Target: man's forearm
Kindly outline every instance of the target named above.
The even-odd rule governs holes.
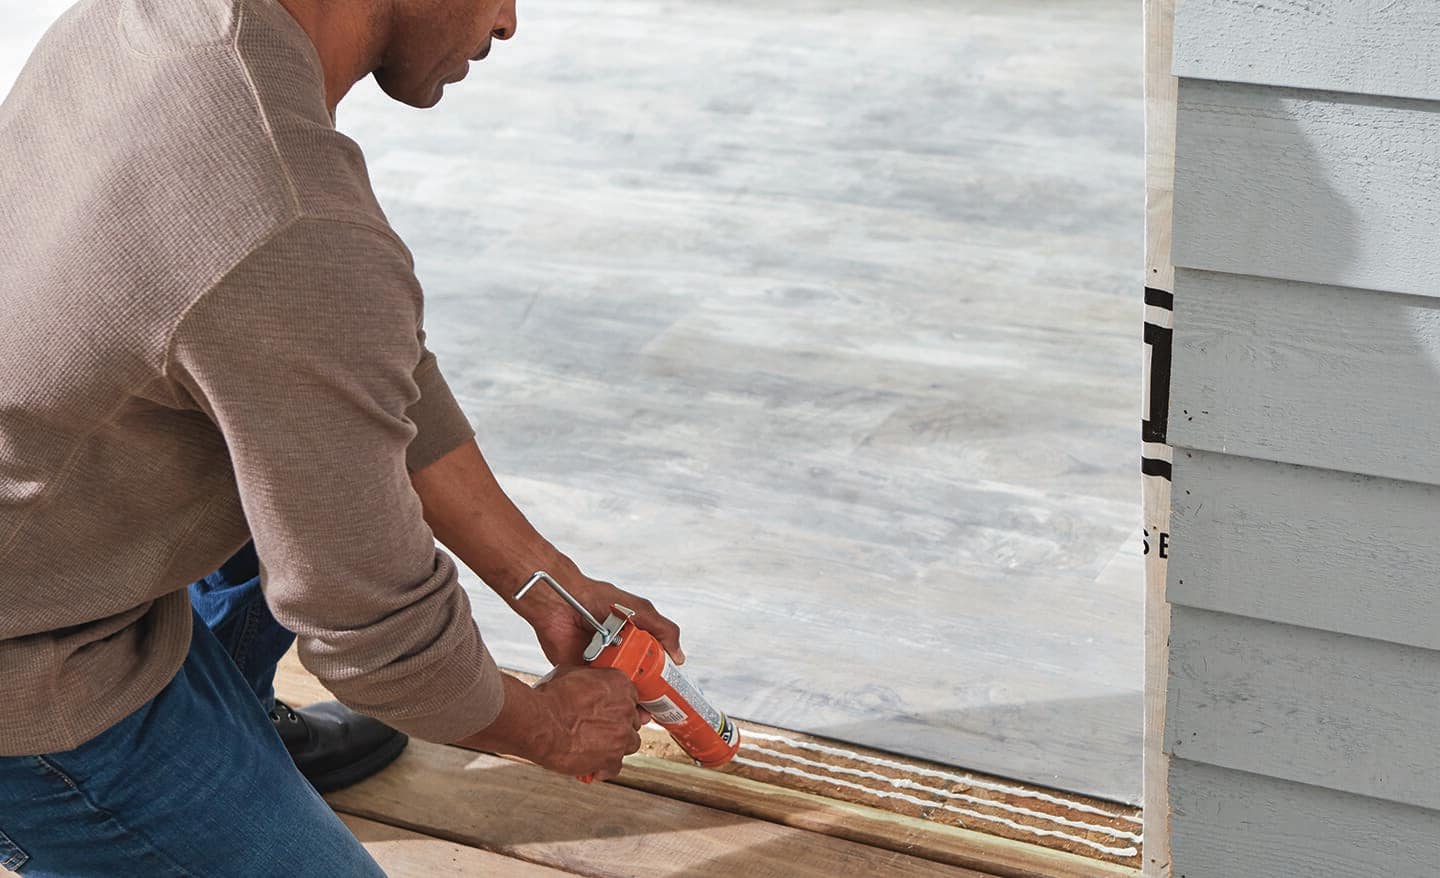
[[[412,483],[421,500],[424,517],[438,539],[508,603],[520,610],[513,600],[514,591],[535,571],[544,569],[560,577],[576,571],[575,565],[533,527],[500,486],[473,438],[422,469],[411,473]],[[559,600],[545,590],[537,590],[525,599],[527,616],[550,609],[547,605]]]
[[[478,575],[533,628],[547,658],[556,666],[579,664],[593,633],[552,589],[532,588],[523,601],[516,601],[513,594],[535,571],[546,570],[592,613],[602,618],[617,603],[633,611],[632,623],[657,637],[676,663],[684,663],[679,627],[657,611],[651,602],[608,583],[586,577],[572,561],[539,534],[501,488],[472,438],[410,476],[421,501],[425,519],[438,539]]]

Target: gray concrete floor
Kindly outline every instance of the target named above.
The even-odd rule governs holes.
[[[377,193],[414,252],[427,290],[430,340],[503,482],[539,526],[592,573],[649,596],[683,625],[691,672],[718,704],[741,717],[1136,803],[1140,793],[1142,635],[1138,468],[1142,170],[1139,5],[1117,0],[720,2],[716,0],[521,3],[519,32],[425,114],[392,105],[367,83],[341,105],[338,124],[365,147]],[[543,662],[527,629],[472,577],[476,616],[502,663],[539,671]],[[47,15],[6,1],[0,72],[6,86]]]

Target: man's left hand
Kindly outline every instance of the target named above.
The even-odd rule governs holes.
[[[545,584],[540,583],[515,605],[516,611],[532,625],[545,656],[555,666],[584,664],[583,653],[596,631],[579,614]],[[655,636],[676,664],[684,664],[684,654],[680,644],[680,630],[676,624],[658,612],[650,601],[620,589],[611,583],[593,579],[577,573],[566,576],[555,574],[557,581],[602,623],[611,612],[611,606],[617,603],[635,612],[631,623]]]

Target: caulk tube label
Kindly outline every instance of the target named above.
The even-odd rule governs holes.
[[[724,714],[713,706],[693,683],[680,671],[667,654],[664,658],[662,677],[678,696],[684,700],[698,715],[728,743],[732,743],[736,734],[736,728]],[[685,711],[666,696],[655,701],[641,704],[662,725],[683,722],[686,717]],[[651,703],[662,709],[658,712]],[[666,716],[667,709],[671,712]]]
[[[655,721],[663,726],[680,725],[687,719],[688,715],[675,701],[665,695],[661,695],[657,699],[639,702],[639,706],[648,712]]]

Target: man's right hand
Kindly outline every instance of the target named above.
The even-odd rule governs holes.
[[[566,666],[533,688],[510,676],[504,677],[506,702],[497,718],[483,730],[456,743],[462,747],[522,757],[553,771],[576,776],[591,774],[603,781],[619,775],[624,756],[639,750],[642,719],[634,686],[624,674],[616,670]]]

